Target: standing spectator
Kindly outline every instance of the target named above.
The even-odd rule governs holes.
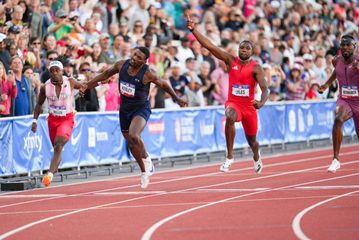
[[[7,76],[5,68],[2,62],[0,62],[0,117],[3,117],[10,116],[10,109],[12,100],[16,98],[17,96],[17,86],[16,84],[14,75],[11,73]]]
[[[212,94],[214,99],[214,104],[217,105],[224,105],[228,97],[228,87],[229,89],[228,81],[228,77],[229,77],[227,68],[224,62],[223,61],[219,61],[219,68],[216,69],[212,72],[210,76],[212,81],[215,85],[214,90]]]
[[[94,88],[90,89],[86,89],[84,93],[84,96],[77,99],[76,102],[76,110],[79,111],[98,111],[99,109],[99,102],[97,92],[98,91]],[[85,62],[81,64],[79,68],[79,72],[85,76],[85,82],[87,82],[91,80],[91,76],[92,76],[90,64],[87,62]]]
[[[286,100],[304,100],[306,92],[308,91],[309,87],[309,83],[308,79],[306,79],[302,73],[301,66],[298,64],[294,64],[293,68],[291,70],[291,74],[290,78],[286,80],[286,90],[287,88],[286,96]]]
[[[10,68],[9,63],[10,63],[11,57],[9,52],[6,48],[5,42],[6,36],[5,34],[1,33],[0,34],[0,60],[3,64],[7,73]]]
[[[17,88],[18,92],[13,108],[14,116],[19,116],[28,115],[32,113],[34,108],[36,96],[32,87],[32,83],[22,74],[23,67],[23,63],[21,58],[17,56],[16,56],[11,59],[11,61],[10,66],[13,74],[16,80]]]

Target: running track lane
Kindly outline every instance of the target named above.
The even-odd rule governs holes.
[[[296,239],[291,222],[303,210],[318,203],[359,189],[359,151],[357,146],[342,148],[342,160],[345,164],[337,174],[325,173],[331,158],[331,150],[322,150],[317,152],[293,154],[268,158],[264,158],[265,167],[262,174],[258,175],[253,173],[251,161],[235,163],[231,172],[224,174],[218,172],[218,165],[157,173],[151,179],[152,181],[147,191],[141,191],[138,186],[139,177],[118,178],[108,181],[100,181],[0,195],[0,239],[30,239],[118,239],[260,239]],[[328,202],[310,210],[300,219],[299,228],[308,238],[321,239],[358,239],[359,208],[358,192]]]

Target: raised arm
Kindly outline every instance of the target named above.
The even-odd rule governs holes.
[[[177,96],[175,92],[169,83],[166,81],[157,77],[154,73],[149,70],[147,70],[144,76],[144,84],[150,84],[151,82],[155,84],[159,87],[161,88],[169,94],[174,100],[176,102],[182,107],[187,106],[187,101],[183,100]]]
[[[235,57],[220,48],[215,45],[207,38],[203,35],[196,29],[195,24],[192,20],[189,15],[186,15],[187,23],[187,27],[193,34],[202,46],[209,50],[215,57],[225,62],[227,66],[231,65]]]
[[[87,89],[91,89],[99,85],[98,83],[106,80],[115,74],[119,73],[120,69],[121,69],[123,64],[126,61],[123,60],[116,62],[114,65],[92,79],[91,81],[87,82]]]
[[[45,85],[42,85],[40,89],[40,92],[37,101],[34,111],[33,117],[34,119],[32,125],[31,130],[35,133],[37,129],[37,120],[41,112],[41,109],[43,104],[46,99],[45,89]]]
[[[267,100],[269,96],[268,91],[268,86],[266,81],[264,77],[264,72],[262,68],[258,63],[254,68],[253,71],[254,77],[259,85],[259,88],[260,86],[262,92],[260,101],[259,102],[255,100],[254,99],[253,104],[256,109],[260,109],[265,103]]]

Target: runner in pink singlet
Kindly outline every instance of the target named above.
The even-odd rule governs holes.
[[[342,131],[342,127],[345,121],[353,118],[357,135],[359,138],[359,59],[354,54],[357,44],[354,38],[349,35],[344,35],[341,39],[340,47],[341,55],[338,56],[332,61],[335,68],[333,72],[326,83],[321,86],[318,91],[322,93],[337,79],[339,83],[339,96],[336,105],[335,119],[332,132],[333,144],[333,160],[328,169],[329,172],[335,172],[340,168],[339,153],[343,136]]]
[[[73,112],[74,94],[73,89],[79,89],[83,90],[87,87],[78,82],[74,79],[63,76],[63,64],[59,61],[52,61],[49,66],[50,78],[41,88],[36,106],[34,112],[34,117],[32,125],[32,131],[36,133],[37,127],[37,118],[39,117],[43,103],[47,99],[49,107],[48,125],[50,138],[54,149],[54,154],[51,160],[50,168],[46,176],[43,177],[42,181],[44,186],[49,186],[52,180],[54,172],[56,172],[61,161],[62,150],[64,146],[70,138],[74,125],[74,116]]]

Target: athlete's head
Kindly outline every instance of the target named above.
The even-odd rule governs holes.
[[[345,58],[349,58],[352,56],[353,56],[356,46],[356,42],[354,38],[350,35],[345,35],[341,37],[340,47],[342,55]]]
[[[146,63],[147,59],[148,59],[150,54],[148,48],[144,47],[137,47],[135,50],[135,51],[132,56],[130,61],[130,65],[134,67],[138,67],[141,66]]]
[[[62,84],[63,76],[63,65],[60,61],[56,60],[51,62],[50,62],[49,66],[48,70],[49,69],[51,81],[54,85],[58,84]]]
[[[253,45],[250,41],[246,40],[245,40],[241,42],[240,42],[238,51],[238,55],[240,59],[241,60],[245,61],[249,59],[252,56],[253,52]]]

